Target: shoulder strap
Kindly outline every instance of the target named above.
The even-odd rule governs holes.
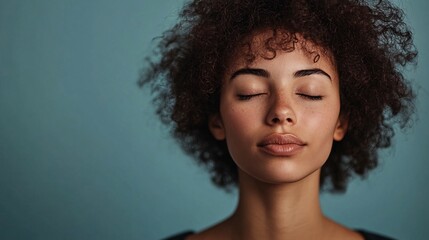
[[[365,240],[394,240],[394,239],[384,236],[371,232],[370,232],[363,230],[357,230],[357,232],[358,232],[362,235],[363,235]]]
[[[166,238],[164,239],[162,240],[183,240],[188,236],[194,233],[193,231],[186,231]]]

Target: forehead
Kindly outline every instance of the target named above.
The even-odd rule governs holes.
[[[315,63],[319,61],[322,57],[327,60],[332,66],[336,66],[334,57],[328,49],[325,49],[315,44],[310,40],[305,39],[300,33],[292,33],[285,30],[272,29],[266,30],[256,31],[244,38],[240,45],[238,45],[229,58],[227,70],[229,70],[238,66],[248,66],[257,61],[263,59],[269,60],[275,58],[278,53],[297,51],[301,52]]]

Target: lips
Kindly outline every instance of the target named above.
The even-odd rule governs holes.
[[[291,156],[296,154],[304,148],[307,144],[294,135],[292,134],[284,134],[274,133],[266,137],[260,142],[257,145],[262,151],[268,154],[276,156]]]

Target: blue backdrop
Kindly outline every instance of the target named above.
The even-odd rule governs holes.
[[[153,39],[174,23],[183,0],[156,1],[152,0],[60,0],[0,0],[0,239],[156,239],[186,229],[198,230],[224,218],[234,209],[236,198],[235,193],[227,194],[211,185],[207,174],[184,155],[155,116],[150,101],[150,93],[137,87],[136,82],[145,57],[154,47]],[[406,75],[415,80],[418,87],[418,118],[410,132],[397,134],[394,150],[383,152],[381,165],[366,181],[354,180],[345,195],[322,194],[322,204],[327,215],[353,228],[363,228],[389,234],[399,239],[423,240],[429,238],[429,196],[428,192],[429,120],[429,67],[428,2],[423,0],[406,0],[399,2],[408,14],[407,20],[415,30],[415,42],[420,52],[418,68],[409,70]]]

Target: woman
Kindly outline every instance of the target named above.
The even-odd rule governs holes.
[[[236,210],[225,220],[200,232],[189,232],[177,235],[170,239],[387,239],[377,234],[349,229],[323,215],[319,203],[319,189],[324,188],[333,191],[345,191],[348,178],[354,174],[362,176],[378,165],[377,149],[389,147],[393,134],[393,120],[399,121],[400,126],[405,126],[413,110],[414,95],[410,85],[400,72],[401,68],[415,60],[417,53],[413,45],[411,32],[403,21],[403,12],[387,1],[320,1],[240,0],[234,1],[212,0],[193,0],[183,9],[179,23],[164,34],[158,48],[160,60],[153,60],[140,81],[140,85],[151,84],[159,114],[164,123],[171,126],[174,135],[185,151],[209,168],[214,183],[227,189],[237,185],[239,192],[239,200]]]

